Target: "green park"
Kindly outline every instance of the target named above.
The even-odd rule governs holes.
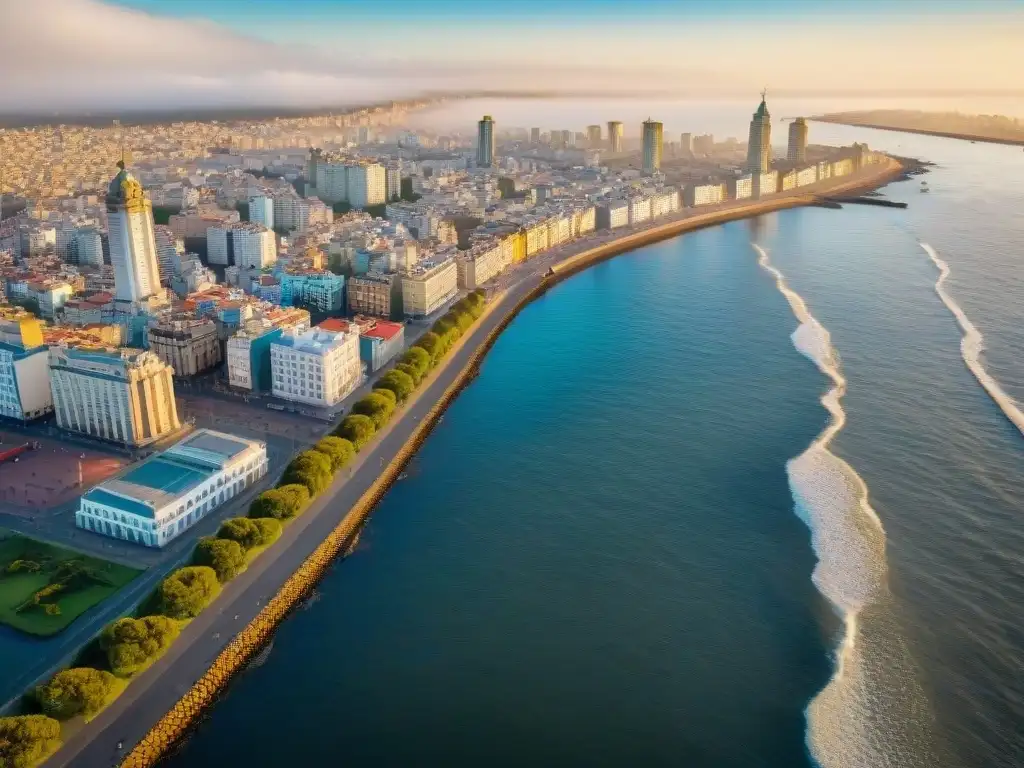
[[[133,580],[141,571],[129,567],[80,554],[70,550],[0,529],[0,622],[23,632],[37,636],[52,636],[62,631],[81,615],[113,594]]]

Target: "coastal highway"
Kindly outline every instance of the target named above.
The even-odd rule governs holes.
[[[473,353],[516,304],[541,284],[547,269],[561,261],[598,259],[696,228],[812,202],[815,196],[806,194],[801,197],[781,196],[751,203],[724,205],[714,212],[692,215],[647,229],[585,239],[554,250],[521,265],[499,281],[499,293],[480,320],[460,342],[439,368],[379,436],[312,506],[286,529],[280,540],[226,587],[216,601],[184,629],[167,653],[129,685],[125,692],[90,724],[73,733],[46,765],[91,768],[116,765],[207,669],[231,638],[255,617],[265,603],[347,513],[410,437],[415,428],[467,364]],[[899,174],[899,167],[871,168],[814,192],[831,193],[881,186]]]

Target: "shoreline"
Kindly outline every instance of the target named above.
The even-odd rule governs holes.
[[[1005,139],[977,134],[914,128],[874,123],[862,123],[830,118],[823,116],[806,118],[810,121],[859,128],[866,128],[887,131],[923,135],[967,141],[1012,146],[1024,146],[1024,139]]]
[[[458,394],[476,377],[483,358],[522,309],[562,280],[594,264],[648,244],[702,228],[788,208],[814,205],[822,194],[874,190],[906,175],[906,166],[892,158],[886,164],[859,172],[845,182],[740,204],[730,203],[709,212],[685,215],[598,244],[576,241],[575,246],[540,255],[520,265],[520,278],[495,295],[474,327],[463,337],[391,424],[360,454],[355,463],[286,530],[285,542],[269,549],[248,570],[226,586],[220,598],[190,624],[169,650],[88,726],[73,734],[46,764],[86,766],[116,762],[130,766],[152,766],[185,735],[228,683],[264,648],[278,626],[307,596],[350,542]],[[121,742],[135,745],[126,757],[115,745]]]

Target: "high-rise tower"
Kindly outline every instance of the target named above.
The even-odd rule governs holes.
[[[806,159],[806,153],[808,130],[806,120],[801,117],[797,117],[789,126],[788,146],[787,159],[793,162],[804,162]]]
[[[762,91],[762,100],[750,123],[747,163],[747,169],[753,173],[765,173],[769,171],[771,166],[771,129],[770,116],[765,100],[766,92]]]
[[[602,139],[601,135],[602,130],[600,125],[591,125],[587,127],[587,140],[589,148],[594,149],[600,148]]]
[[[106,205],[108,220],[110,256],[115,275],[115,300],[123,302],[137,302],[145,300],[162,292],[160,281],[151,202],[146,196],[143,188],[136,178],[127,171],[123,160],[118,162],[119,171],[110,183],[106,197]]]
[[[642,125],[643,170],[649,173],[657,172],[660,168],[662,156],[663,136],[663,124],[649,119]]]
[[[494,123],[493,119],[490,115],[486,115],[478,123],[477,166],[483,168],[489,168],[493,167],[495,158],[495,140]]]
[[[623,138],[624,132],[622,123],[618,121],[609,121],[607,125],[608,133],[609,148],[612,153],[621,153],[623,150]]]

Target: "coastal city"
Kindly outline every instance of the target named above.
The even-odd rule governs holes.
[[[809,142],[808,120],[790,119],[779,139],[763,92],[752,112],[747,141],[688,132],[668,136],[654,117],[632,127],[615,120],[576,128],[503,127],[495,114],[449,136],[411,126],[410,117],[432,101],[398,102],[312,117],[106,126],[52,125],[0,130],[0,179],[4,216],[0,224],[0,524],[0,568],[40,570],[40,547],[59,547],[65,558],[83,556],[120,576],[79,578],[78,585],[105,585],[93,602],[70,609],[74,590],[52,574],[0,608],[0,622],[32,634],[67,633],[69,645],[125,630],[122,622],[190,620],[302,511],[321,507],[354,466],[383,477],[389,461],[382,447],[379,467],[354,461],[401,405],[424,430],[434,416],[432,395],[424,394],[421,415],[413,416],[414,388],[441,374],[444,356],[490,311],[507,318],[558,270],[622,244],[760,205],[806,204],[891,165],[891,159],[860,144],[831,148]],[[66,711],[46,699],[71,684],[63,676],[101,674],[91,667],[65,670],[45,684],[59,658],[43,658],[25,671],[20,687],[38,686],[36,696],[46,714]],[[104,708],[143,665],[118,666],[111,654],[102,702],[70,705],[76,716]],[[209,571],[210,587],[192,609],[170,608],[169,583],[193,591]],[[329,535],[307,561],[324,567],[345,543]],[[281,615],[251,622],[248,631],[262,643]],[[157,616],[138,614],[152,589],[164,596]],[[251,653],[231,650],[246,642],[244,632],[224,651],[238,668]],[[166,574],[191,555],[194,564]]]

